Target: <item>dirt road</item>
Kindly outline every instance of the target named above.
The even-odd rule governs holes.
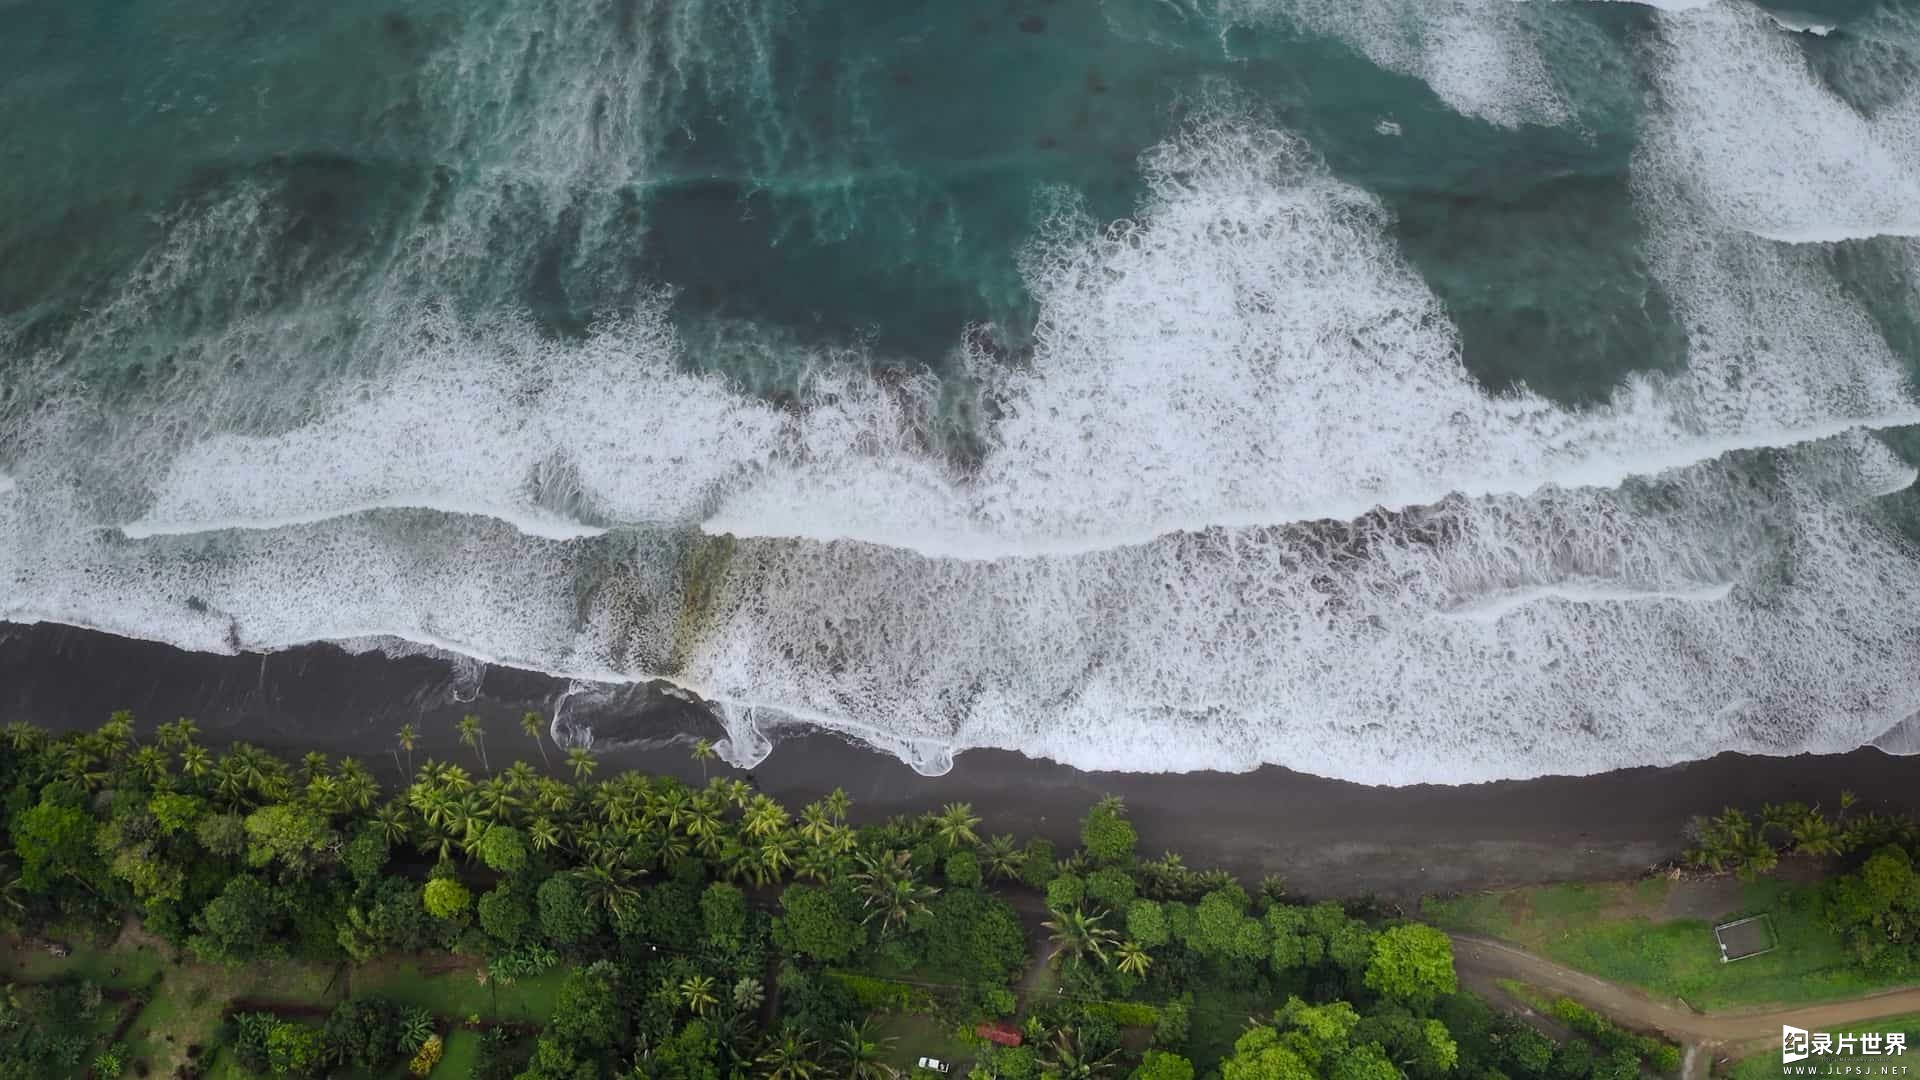
[[[1635,990],[1573,970],[1515,946],[1479,936],[1452,934],[1456,968],[1464,985],[1485,996],[1506,997],[1497,984],[1502,979],[1524,982],[1554,996],[1570,997],[1610,1016],[1627,1027],[1659,1032],[1686,1047],[1686,1077],[1704,1076],[1712,1059],[1722,1053],[1747,1053],[1778,1045],[1783,1023],[1811,1030],[1831,1029],[1889,1016],[1920,1012],[1920,987],[1897,989],[1845,1000],[1780,1009],[1723,1011],[1705,1015],[1684,1006],[1657,1001]]]

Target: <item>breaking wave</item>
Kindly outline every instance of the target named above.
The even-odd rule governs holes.
[[[205,181],[83,312],[9,337],[0,413],[0,619],[62,621],[203,650],[273,649],[322,640],[537,668],[583,681],[555,724],[585,740],[633,681],[659,677],[715,703],[734,761],[758,761],[792,724],[842,731],[936,774],[967,748],[1000,747],[1102,770],[1250,769],[1267,762],[1368,783],[1463,782],[1671,762],[1731,750],[1786,754],[1887,742],[1918,709],[1920,555],[1907,535],[1912,465],[1915,248],[1896,239],[1915,205],[1911,110],[1861,94],[1755,9],[1673,2],[1632,13],[1649,100],[1626,134],[1583,130],[1580,83],[1552,61],[1584,12],[1497,3],[1228,6],[1222,28],[1286,21],[1415,80],[1500,148],[1544,125],[1577,170],[1624,188],[1646,237],[1628,261],[1650,282],[1681,356],[1563,358],[1615,365],[1611,391],[1590,402],[1486,375],[1396,209],[1431,192],[1378,182],[1340,133],[1232,89],[1191,96],[1126,168],[1132,211],[1117,221],[1092,181],[1049,179],[1017,264],[1033,325],[954,327],[945,354],[904,361],[870,336],[801,333],[701,299],[630,251],[650,227],[641,192],[694,143],[686,101],[730,101],[768,177],[825,153],[767,108],[796,75],[762,4],[521,6],[452,29],[411,103],[434,156],[463,166],[384,207],[391,229],[315,231],[314,169],[370,185],[356,166],[296,160]],[[1397,155],[1429,134],[1380,141],[1371,105],[1344,119]],[[725,15],[745,28],[722,56],[701,29]],[[1123,78],[1075,75],[1097,101]],[[1893,284],[1845,272],[1868,255]],[[896,67],[883,80],[905,94],[919,74]],[[99,374],[118,361],[140,367],[121,384]]]

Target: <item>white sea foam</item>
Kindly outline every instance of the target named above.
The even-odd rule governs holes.
[[[1451,782],[1676,760],[1731,748],[1776,752],[1856,746],[1920,702],[1901,675],[1920,657],[1885,596],[1920,597],[1911,551],[1848,508],[1867,496],[1861,461],[1885,454],[1856,435],[1794,453],[1785,489],[1754,488],[1717,463],[1687,470],[1641,492],[1549,492],[1527,499],[1458,500],[1414,515],[1317,528],[1214,531],[1068,558],[1006,559],[987,564],[929,561],[869,546],[757,541],[737,551],[721,619],[683,678],[725,699],[776,708],[859,735],[1017,748],[1092,768],[1248,768],[1269,760],[1372,783]],[[1829,485],[1851,474],[1849,499]]]
[[[732,755],[757,761],[784,722],[836,727],[935,773],[965,747],[1002,746],[1098,769],[1249,768],[1266,761],[1366,782],[1467,781],[1671,761],[1732,749],[1783,752],[1857,747],[1920,707],[1908,613],[1920,600],[1917,554],[1878,525],[1870,500],[1911,481],[1911,467],[1859,428],[1918,420],[1900,365],[1813,252],[1730,230],[1658,140],[1634,163],[1660,276],[1689,334],[1685,372],[1633,380],[1602,406],[1576,412],[1526,393],[1489,398],[1467,374],[1442,306],[1393,249],[1380,205],[1330,176],[1300,141],[1238,112],[1199,120],[1144,161],[1150,193],[1135,221],[1107,227],[1063,214],[1026,266],[1043,314],[1031,366],[1011,375],[972,357],[996,422],[979,463],[964,472],[922,447],[937,388],[922,379],[887,388],[842,368],[817,371],[791,413],[686,373],[656,305],[575,342],[387,298],[367,311],[347,389],[264,408],[242,398],[281,376],[309,378],[308,325],[268,315],[206,342],[203,366],[246,360],[219,391],[182,377],[171,423],[69,400],[7,430],[9,469],[23,482],[0,506],[0,619],[52,618],[214,651],[384,637],[593,680],[665,675],[724,704]],[[692,596],[685,587],[698,522],[739,535]],[[157,273],[100,334],[134,334],[140,310],[193,284]],[[242,253],[259,211],[211,210],[242,231],[178,241]],[[554,541],[508,523],[556,517],[611,532]],[[401,501],[463,511],[367,509]]]
[[[1030,259],[1029,277],[1042,311],[1032,365],[997,386],[1000,421],[985,459],[960,479],[914,451],[897,399],[848,391],[810,414],[797,448],[727,495],[704,527],[733,535],[864,540],[952,558],[1071,552],[1144,541],[1175,530],[1352,518],[1377,505],[1396,508],[1432,503],[1450,494],[1526,493],[1546,484],[1605,486],[1741,449],[1819,439],[1855,426],[1884,427],[1920,421],[1900,367],[1872,326],[1812,262],[1741,236],[1707,249],[1675,245],[1673,281],[1702,325],[1730,335],[1701,340],[1684,374],[1631,379],[1604,407],[1574,412],[1525,392],[1489,398],[1463,369],[1457,338],[1438,301],[1385,240],[1386,216],[1366,194],[1331,179],[1296,139],[1237,117],[1201,121],[1144,161],[1152,194],[1136,220],[1105,229],[1064,221]],[[1757,322],[1774,332],[1764,340],[1734,333]]]
[[[1920,235],[1920,141],[1901,116],[1865,117],[1820,82],[1790,38],[1756,9],[1724,2],[1701,11],[1663,19],[1654,69],[1661,109],[1646,126],[1642,153],[1665,160],[1667,169],[1721,223],[1765,238],[1794,243],[1826,243],[1877,235]]]
[[[181,452],[154,488],[151,507],[123,530],[136,537],[235,527],[269,527],[315,521],[379,507],[413,506],[498,517],[535,536],[574,538],[598,535],[601,525],[575,519],[574,512],[600,512],[622,523],[668,521],[696,516],[710,492],[740,469],[766,456],[784,423],[775,410],[734,393],[718,380],[675,370],[672,337],[657,310],[603,329],[585,344],[560,346],[515,323],[494,324],[479,333],[437,313],[386,330],[386,346],[406,353],[376,385],[347,388],[320,417],[291,431],[271,435],[213,434]]]
[[[1448,108],[1505,127],[1563,122],[1570,115],[1567,103],[1511,0],[1380,0],[1360,4],[1331,0],[1226,0],[1221,15],[1229,21],[1260,24],[1290,20],[1312,31],[1348,42],[1378,66],[1422,79]]]

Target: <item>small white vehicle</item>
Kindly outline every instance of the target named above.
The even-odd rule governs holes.
[[[930,1070],[944,1074],[951,1072],[951,1064],[935,1058],[923,1056],[918,1059],[918,1068]]]

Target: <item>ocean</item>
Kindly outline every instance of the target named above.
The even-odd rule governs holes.
[[[237,1],[0,0],[0,621],[66,623],[213,653],[335,642],[353,651],[447,654],[577,679],[582,701],[617,684],[662,678],[704,697],[727,722],[730,759],[756,762],[797,727],[837,730],[937,775],[964,749],[998,747],[1094,770],[1251,770],[1265,763],[1378,786],[1588,773],[1713,756],[1920,747],[1920,3],[1563,0],[354,0],[274,11]]]

